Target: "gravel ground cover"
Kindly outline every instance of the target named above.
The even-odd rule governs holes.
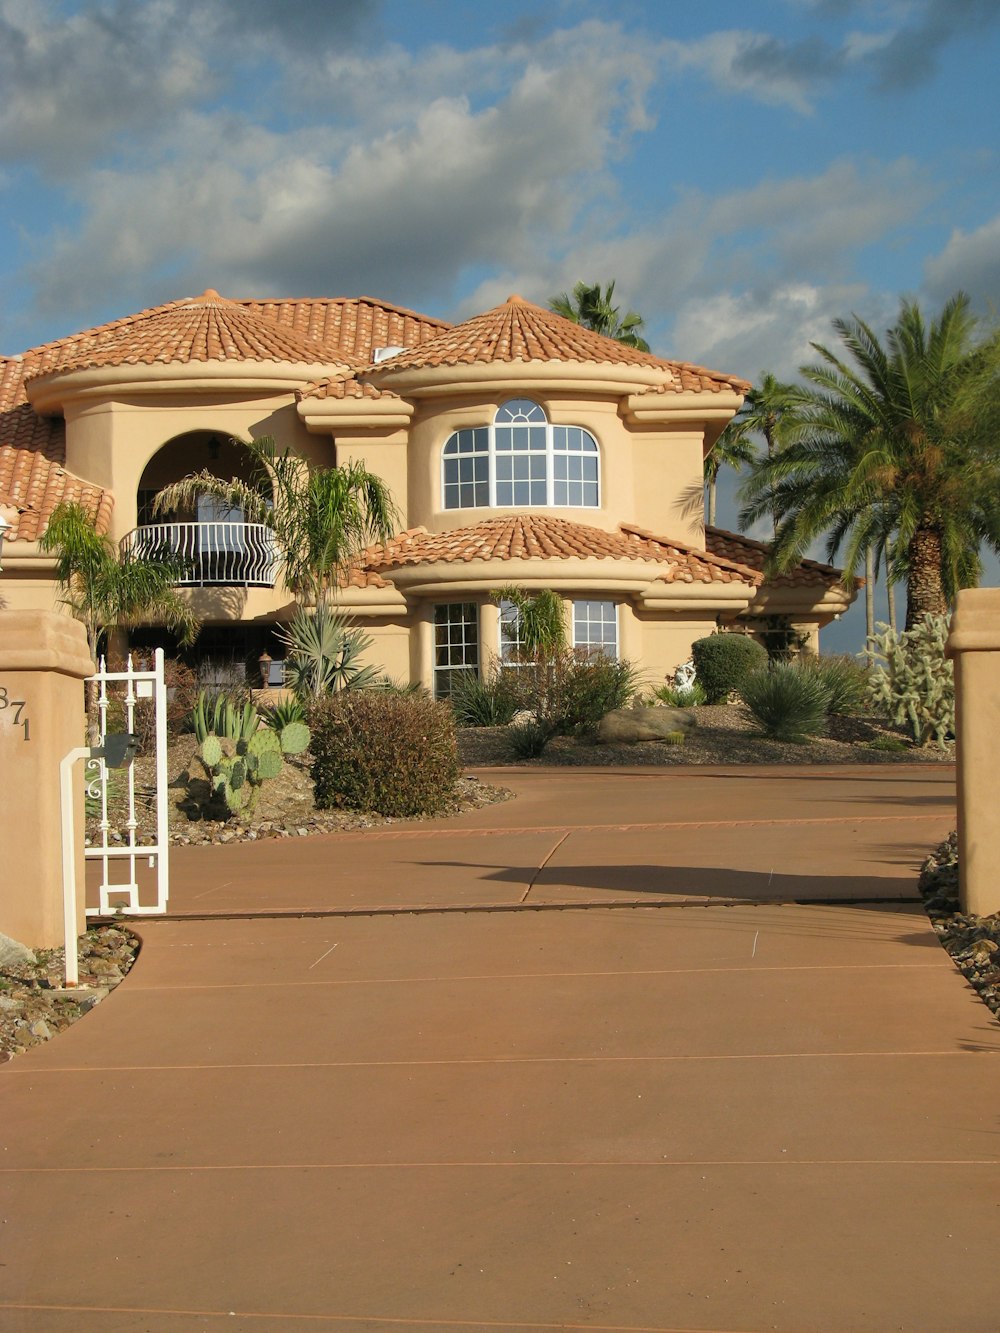
[[[953,832],[928,858],[922,868],[920,887],[925,907],[941,943],[976,992],[996,1017],[1000,1018],[1000,916],[983,917],[961,913],[959,899],[957,834]]]
[[[139,940],[128,931],[116,926],[97,926],[80,939],[78,959],[80,987],[74,991],[64,990],[65,952],[62,948],[38,952],[23,961],[8,961],[0,966],[0,1064],[35,1045],[50,1039],[102,1001],[131,969],[139,947]]]

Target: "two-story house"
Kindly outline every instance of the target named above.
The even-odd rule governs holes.
[[[37,543],[57,502],[78,499],[116,542],[148,529],[188,558],[187,594],[204,623],[199,652],[247,660],[276,649],[272,629],[294,612],[269,531],[206,500],[168,525],[153,515],[153,500],[166,484],[205,467],[220,478],[248,474],[240,442],[267,435],[314,466],[359,459],[388,483],[402,517],[401,530],[386,547],[364,552],[338,599],[375,640],[369,656],[391,676],[447,693],[456,672],[475,670],[508,648],[511,633],[490,593],[504,584],[561,593],[573,644],[628,657],[653,681],[689,657],[691,642],[720,626],[759,632],[787,625],[812,638],[853,598],[834,568],[806,561],[778,579],[764,579],[761,543],[704,525],[702,458],[741,404],[745,380],[631,349],[512,295],[503,305],[454,326],[370,299],[227,300],[211,292],[147,310],[0,361],[0,513],[10,525],[3,551],[0,603],[12,608],[58,604],[52,561]]]

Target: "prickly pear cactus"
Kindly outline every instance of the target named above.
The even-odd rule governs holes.
[[[248,820],[256,808],[264,782],[279,776],[283,767],[283,754],[299,754],[308,747],[310,736],[309,729],[304,723],[294,722],[285,726],[279,735],[270,729],[260,729],[247,738],[231,739],[209,734],[203,739],[199,752],[201,761],[209,777],[213,791],[225,804],[228,812]]]

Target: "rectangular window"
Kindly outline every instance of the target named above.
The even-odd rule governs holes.
[[[449,697],[457,681],[471,674],[479,675],[478,608],[475,603],[448,603],[434,606],[434,637],[435,651],[434,674],[434,694],[437,699]]]
[[[590,654],[603,654],[611,658],[618,658],[618,628],[616,603],[609,601],[574,601],[573,606],[573,646]]]
[[[519,658],[523,643],[521,636],[520,615],[514,603],[503,599],[499,605],[499,644],[501,661],[506,665],[520,665]]]

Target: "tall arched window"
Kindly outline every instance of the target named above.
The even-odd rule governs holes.
[[[599,448],[593,436],[580,427],[550,425],[543,409],[531,400],[515,398],[500,406],[491,425],[457,430],[444,445],[442,460],[442,489],[444,509],[487,507],[600,507]]]

